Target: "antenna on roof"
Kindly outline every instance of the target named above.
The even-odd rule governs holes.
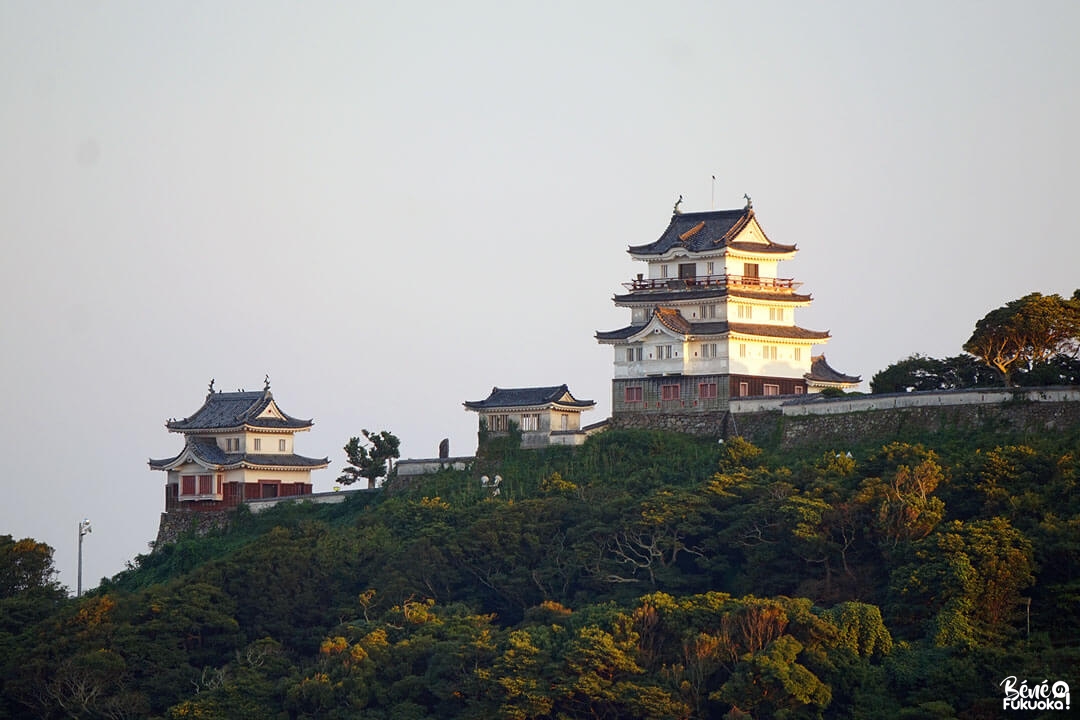
[[[716,176],[712,175],[710,203],[710,209],[715,211],[715,184]]]

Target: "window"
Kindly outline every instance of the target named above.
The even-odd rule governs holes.
[[[804,393],[804,387],[801,385],[796,385],[794,389],[796,395],[800,395]]]
[[[630,347],[626,348],[626,362],[642,361],[643,349],[640,345],[635,347]]]
[[[223,479],[223,475],[219,474],[216,477],[216,481],[214,493],[218,494],[222,494]]]
[[[563,413],[560,417],[560,424],[561,430],[565,431],[568,430],[568,415]]]
[[[763,348],[763,359],[777,360],[777,346],[773,345],[764,345]]]
[[[625,387],[624,394],[625,402],[640,402],[643,398],[643,390],[641,386],[631,386],[629,387]]]
[[[770,321],[784,321],[784,312],[783,308],[769,308],[769,317]]]
[[[201,495],[207,495],[212,493],[212,475],[198,475],[198,493]]]
[[[703,319],[716,319],[716,303],[711,303],[709,304],[704,304],[700,306],[700,317]]]
[[[775,384],[764,384],[764,395],[769,396],[777,396],[780,394],[779,389],[779,385]]]
[[[793,352],[794,354],[794,360],[799,361],[801,361],[801,348],[795,348]]]
[[[717,397],[717,383],[699,383],[699,398],[704,399],[713,398]]]
[[[737,304],[737,317],[740,319],[752,319],[752,306],[741,304]]]
[[[743,358],[747,357],[747,345],[744,343],[739,344],[739,357]]]
[[[521,431],[538,431],[540,424],[540,414],[524,414],[522,417]]]
[[[660,270],[661,268],[661,278],[667,278],[668,276],[668,267],[665,263],[665,265],[661,265]]]
[[[488,418],[488,429],[492,432],[506,432],[508,427],[507,422],[507,415],[490,415]]]
[[[283,439],[279,439],[279,443],[278,444],[279,448],[279,452],[285,452],[286,450],[286,440],[282,438]]]
[[[696,277],[696,263],[680,263],[678,267],[679,278],[688,281],[693,281]]]
[[[667,345],[663,345],[657,346],[657,359],[672,359],[673,355],[673,346],[669,344]]]
[[[750,284],[755,284],[759,276],[759,265],[756,263],[744,263],[744,273],[743,271],[744,279]]]
[[[702,358],[713,358],[717,357],[717,343],[702,343],[700,349],[700,354]]]
[[[239,451],[239,445],[240,441],[239,438],[226,438],[226,452],[232,452]]]
[[[661,399],[667,401],[674,400],[678,400],[680,396],[679,389],[679,385],[675,384],[661,385]]]
[[[714,262],[709,260],[706,264],[706,271],[708,275],[714,275]]]
[[[749,395],[749,386],[748,382],[739,382],[739,395],[744,397]]]
[[[181,477],[181,495],[195,495],[196,487],[196,476],[192,475],[186,475]]]
[[[261,439],[259,438],[255,438],[254,441],[254,450],[259,452],[262,448],[261,443]]]

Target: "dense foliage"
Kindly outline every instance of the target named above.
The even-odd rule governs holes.
[[[870,382],[871,393],[892,393],[916,391],[931,391],[1000,386],[1044,386],[1080,384],[1080,289],[1069,300],[1057,295],[1029,294],[990,312],[977,322],[973,334],[963,346],[964,354],[941,359],[915,354],[890,365],[873,376]]]
[[[432,475],[407,486],[390,477],[387,490],[358,494],[339,505],[285,505],[255,516],[240,512],[228,533],[161,547],[80,600],[61,598],[52,580],[51,557],[32,541],[0,541],[1,718],[951,718],[999,717],[1004,677],[1072,679],[1080,657],[1080,503],[1076,433],[1036,438],[993,436],[797,452],[760,449],[737,439],[724,444],[667,433],[608,431],[578,448],[520,451],[508,440],[491,440],[474,469]],[[479,484],[482,473],[504,477],[499,496]]]
[[[1080,290],[1076,290],[1071,298],[1065,299],[1056,294],[1045,296],[1040,293],[1031,293],[990,312],[977,322],[973,334],[962,348],[999,372],[1006,385],[1012,384],[1011,379],[1014,372],[1050,362],[1055,356],[1076,357],[1080,335]]]

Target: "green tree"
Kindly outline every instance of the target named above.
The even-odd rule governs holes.
[[[367,479],[369,488],[373,488],[378,478],[385,476],[388,471],[388,461],[399,457],[400,440],[386,430],[375,433],[362,429],[363,441],[358,437],[352,437],[344,448],[351,467],[345,467],[342,474],[337,481],[347,485],[357,482],[361,478]]]
[[[922,612],[933,613],[925,617],[928,638],[936,645],[974,646],[1000,640],[1010,633],[1010,626],[1018,617],[1022,600],[1020,592],[1034,583],[1034,561],[1032,543],[1004,518],[997,517],[970,522],[952,521],[914,545],[914,562],[893,572],[894,607],[896,612],[917,619]]]
[[[962,348],[999,372],[1007,385],[1013,385],[1012,376],[1017,369],[1029,369],[1039,363],[1045,363],[1058,354],[1075,355],[1080,337],[1080,289],[1067,300],[1056,294],[1047,296],[1037,293],[1032,293],[990,312],[977,322],[973,334]]]
[[[56,572],[53,562],[53,550],[49,545],[27,538],[16,540],[10,535],[0,535],[0,600],[11,598],[21,593],[43,591],[51,596],[62,591],[55,579]]]
[[[873,394],[944,390],[1000,385],[1000,379],[995,372],[971,355],[962,355],[941,359],[916,354],[891,365],[875,374],[869,382]]]

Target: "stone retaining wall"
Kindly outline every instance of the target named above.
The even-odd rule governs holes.
[[[886,441],[956,429],[999,429],[1012,432],[1052,432],[1080,426],[1080,388],[999,389],[843,397],[832,399],[817,397],[788,401],[779,407],[771,397],[766,404],[750,402],[733,403],[733,412],[689,415],[670,414],[662,415],[622,414],[612,418],[611,427],[667,430],[695,435],[721,438],[738,435],[761,445],[789,447],[821,443],[839,445],[870,440]],[[751,412],[738,412],[742,407]]]

